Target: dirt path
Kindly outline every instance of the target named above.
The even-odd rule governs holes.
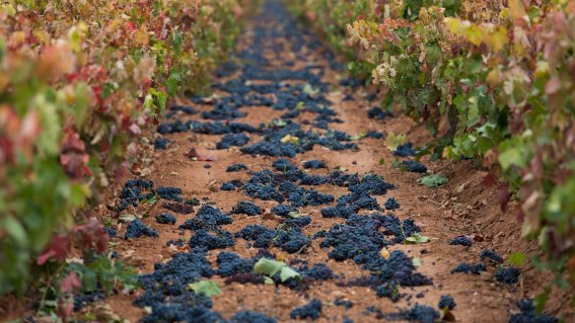
[[[377,104],[372,94],[360,86],[351,87],[338,69],[340,65],[315,37],[298,28],[280,5],[271,2],[262,15],[252,20],[238,44],[235,64],[225,64],[217,75],[215,95],[208,98],[197,98],[169,111],[157,137],[170,140],[165,149],[157,149],[149,172],[142,180],[153,182],[154,191],[143,182],[129,182],[114,200],[112,219],[122,214],[150,214],[140,222],[157,231],[158,237],[145,236],[124,240],[127,224],[119,225],[116,252],[141,268],[144,291],[138,296],[115,296],[107,301],[119,315],[132,321],[165,322],[170,321],[217,322],[219,315],[228,320],[238,312],[255,311],[287,323],[294,309],[317,299],[323,304],[317,322],[434,321],[441,295],[451,295],[457,304],[452,313],[459,322],[506,322],[515,300],[523,296],[520,287],[495,282],[496,265],[480,258],[480,253],[498,241],[484,241],[466,218],[474,214],[495,212],[496,207],[481,190],[469,191],[464,184],[482,176],[475,171],[453,180],[467,190],[460,196],[452,196],[449,188],[428,188],[416,182],[423,175],[393,167],[394,161],[414,160],[412,156],[398,157],[385,147],[381,133],[406,133],[415,146],[425,144],[426,133],[404,117],[368,118],[368,110]],[[254,264],[262,258],[282,260],[301,274],[302,280],[273,278],[273,283],[264,284],[264,276],[251,273]],[[222,293],[209,300],[188,290],[188,283],[208,279],[219,284]],[[480,274],[450,273],[461,262],[486,265]],[[462,234],[478,235],[472,246],[450,245],[448,241]],[[235,322],[274,322],[252,314],[235,315]],[[158,224],[154,218],[163,212],[175,216],[176,224]],[[444,164],[434,164],[424,158],[422,162],[430,172],[449,171]],[[404,244],[415,233],[432,238],[426,244]],[[304,169],[305,161],[323,161],[326,167]],[[143,203],[149,192],[162,196],[156,203]],[[199,161],[188,157],[194,147],[199,153],[196,159],[214,157],[215,161]],[[232,172],[225,171],[233,164],[244,164],[248,168]],[[244,145],[217,150],[227,143]],[[457,168],[464,173],[469,164],[463,164]],[[157,148],[166,143],[156,139]],[[310,307],[305,313],[315,314]]]

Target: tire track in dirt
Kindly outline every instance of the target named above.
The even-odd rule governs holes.
[[[159,238],[145,237],[125,240],[118,238],[117,252],[141,268],[145,292],[137,296],[115,296],[106,300],[118,314],[131,320],[213,322],[232,318],[230,322],[267,322],[265,317],[251,316],[242,311],[260,312],[280,322],[291,321],[290,312],[314,299],[322,300],[322,309],[317,322],[368,322],[409,319],[432,323],[442,295],[451,295],[458,304],[453,313],[460,322],[505,322],[515,299],[521,296],[515,288],[496,284],[493,279],[494,266],[487,264],[488,272],[481,275],[451,274],[452,269],[462,262],[478,264],[480,251],[487,245],[478,243],[471,247],[448,245],[451,239],[463,233],[465,226],[457,221],[444,209],[449,196],[417,184],[420,175],[392,167],[395,156],[386,148],[382,138],[361,138],[366,134],[377,137],[377,132],[409,133],[408,138],[418,145],[428,138],[408,119],[402,116],[382,120],[367,119],[367,111],[376,103],[368,89],[343,85],[354,81],[340,78],[339,64],[314,36],[298,28],[280,4],[273,2],[266,5],[266,10],[252,21],[239,41],[235,64],[224,64],[218,73],[215,95],[181,102],[167,113],[165,121],[158,129],[169,142],[164,150],[156,150],[152,172],[143,178],[154,183],[154,190],[134,186],[117,193],[125,201],[142,201],[147,193],[158,195],[158,187],[180,188],[182,193],[164,197],[154,204],[122,205],[122,199],[116,199],[114,216],[149,211],[150,216],[140,221],[159,232]],[[243,259],[231,272],[248,274],[259,257],[279,259],[305,274],[316,264],[326,265],[334,274],[313,272],[308,274],[323,277],[282,284],[276,277],[274,285],[227,282],[220,269],[238,259],[223,256],[218,266],[218,254],[223,251],[233,252]],[[196,247],[200,244],[215,246],[197,233],[223,237],[229,232],[232,236],[249,225],[261,225],[273,230],[286,231],[288,239],[310,239],[296,252],[276,242],[277,231],[265,251],[253,245],[259,243],[235,236],[233,246],[206,251],[206,261]],[[352,202],[332,202],[298,207],[298,214],[312,218],[308,225],[286,227],[295,220],[276,215],[272,211],[278,202],[249,196],[248,182],[279,192],[287,205],[314,203],[313,190],[336,199],[349,194]],[[326,239],[322,231],[336,233],[339,229],[362,233],[346,243],[354,246],[350,259],[339,261],[329,258],[334,246],[320,247]],[[393,232],[397,223],[415,223],[424,235],[432,238],[430,242],[416,245],[403,244],[405,237]],[[210,279],[220,285],[222,293],[209,300],[185,289],[189,282]],[[186,220],[193,219],[209,207],[220,209],[222,214],[206,213],[206,219],[229,217],[233,222],[222,221],[211,227],[196,222],[191,230],[178,229]],[[354,215],[345,218],[324,218],[320,210],[337,204],[351,206]],[[396,256],[409,262],[398,262],[397,273],[412,266],[412,257],[421,265],[386,280],[381,273]],[[233,214],[239,200],[254,203],[263,210],[259,215]],[[155,215],[168,212],[176,217],[176,225],[155,223]],[[182,214],[162,207],[167,203],[189,208],[195,204],[193,214]],[[247,134],[248,144],[219,150],[214,149],[221,140],[243,143]],[[312,160],[324,161],[327,168],[304,170],[303,163]],[[266,156],[275,153],[290,155],[284,170],[272,167],[282,156]],[[190,149],[197,149],[200,158],[213,156],[214,162],[189,159]],[[245,186],[228,191],[221,190],[223,184],[233,180]],[[395,210],[385,209],[388,198],[395,198],[401,206]],[[248,169],[227,173],[229,165],[244,163]],[[386,247],[391,256],[389,260],[380,250],[373,251],[374,246]],[[440,167],[425,158],[421,161],[433,171]],[[391,283],[400,280],[422,286],[398,286]],[[377,297],[388,287],[392,289],[391,297]],[[363,243],[381,236],[388,242]],[[122,224],[117,232],[123,238],[127,226]],[[432,279],[433,285],[421,283],[422,276]],[[346,185],[333,185],[336,181],[345,177]],[[168,245],[170,240],[181,240],[180,246]],[[395,189],[376,190],[388,184],[394,185]],[[301,185],[302,181],[309,181],[319,185]],[[352,190],[365,191],[355,197]],[[259,152],[246,155],[242,150]],[[200,203],[189,203],[194,197]]]

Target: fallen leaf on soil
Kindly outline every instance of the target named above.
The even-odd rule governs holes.
[[[422,262],[420,258],[413,258],[412,261],[412,265],[413,263],[414,267],[418,268],[422,266]]]
[[[215,161],[218,159],[217,158],[212,156],[206,155],[201,154],[196,148],[191,148],[187,154],[187,157],[194,160],[199,161]]]
[[[288,134],[289,135],[284,136],[281,140],[282,143],[289,143],[296,144],[296,146],[299,142],[299,138]]]
[[[102,322],[112,322],[119,321],[120,319],[119,315],[114,312],[109,304],[105,303],[106,304],[99,304],[94,307],[93,312],[98,320]]]
[[[219,190],[219,182],[218,180],[214,180],[210,182],[208,187],[211,192],[218,192]]]
[[[209,297],[220,294],[222,292],[218,284],[212,281],[208,280],[204,280],[197,282],[188,284],[188,288],[192,290],[196,293],[199,294],[203,294]]]
[[[414,233],[412,236],[405,238],[405,243],[408,244],[417,244],[426,243],[430,241],[430,238],[426,236],[421,235],[418,233]]]
[[[387,148],[391,151],[395,151],[396,150],[398,146],[403,145],[407,142],[407,139],[405,134],[399,134],[397,135],[392,132],[391,133],[390,132],[385,140],[385,144]]]
[[[444,176],[440,174],[433,174],[424,177],[417,180],[418,183],[424,185],[428,187],[435,187],[440,186],[448,182],[448,179]]]
[[[380,250],[380,255],[385,259],[389,259],[390,255],[390,253],[385,247]]]

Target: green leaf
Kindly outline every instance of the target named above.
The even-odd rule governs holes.
[[[293,269],[288,266],[281,268],[280,278],[282,282],[284,282],[289,279],[292,278],[299,280],[301,277],[299,273]]]
[[[406,238],[405,241],[406,244],[419,244],[426,243],[430,241],[430,238],[426,236],[420,235],[419,233],[415,233],[411,236]]]
[[[302,215],[295,211],[291,211],[293,212],[289,212],[288,216],[291,218],[300,218],[301,216]]]
[[[264,284],[267,285],[274,285],[275,283],[270,277],[266,276],[264,276]]]
[[[513,253],[515,254],[511,254],[508,259],[508,262],[513,265],[519,266],[523,265],[526,259],[527,255],[523,253]]]
[[[421,267],[422,265],[422,263],[421,258],[413,258],[412,260],[412,264],[417,268]]]
[[[524,167],[527,161],[523,153],[526,151],[523,146],[523,142],[519,138],[515,137],[501,143],[498,148],[499,152],[498,160],[503,170],[507,170],[513,165],[520,167]]]
[[[283,282],[290,278],[301,279],[300,273],[289,267],[286,263],[279,261],[269,259],[265,258],[261,258],[254,266],[253,273],[262,274],[271,277],[275,276],[278,273],[280,273],[280,278],[282,282]]]
[[[263,274],[271,277],[275,275],[280,272],[283,268],[287,266],[287,264],[283,262],[273,260],[265,258],[260,258],[256,263],[254,266],[253,271],[258,274]]]
[[[352,136],[351,139],[354,140],[360,140],[365,138],[366,137],[366,133],[362,132],[360,134]]]
[[[384,166],[385,166],[386,162],[385,164],[385,159],[383,158],[382,157],[379,161],[379,165]]]
[[[543,292],[535,296],[533,301],[537,313],[542,313],[548,300],[550,294],[552,290],[550,286],[546,286]]]
[[[318,91],[320,90],[313,88],[310,84],[306,84],[303,89],[303,92],[311,96],[313,96],[320,92]]]
[[[428,187],[435,187],[440,186],[447,183],[448,179],[444,176],[439,174],[433,174],[424,177],[417,180],[418,183],[424,185]]]
[[[389,133],[385,140],[385,144],[388,149],[392,151],[395,151],[399,145],[404,145],[407,141],[406,135],[404,134],[400,134],[396,135],[393,133]]]
[[[196,293],[199,294],[203,294],[211,298],[214,294],[215,295],[221,294],[221,290],[218,284],[210,280],[204,280],[194,283],[188,284],[188,288],[192,290]]]
[[[12,238],[21,246],[27,246],[28,244],[27,239],[27,235],[24,228],[21,223],[12,217],[7,217],[3,219],[1,227],[5,228]]]
[[[284,127],[288,124],[282,119],[276,119],[272,120],[272,125],[274,125],[278,127]]]

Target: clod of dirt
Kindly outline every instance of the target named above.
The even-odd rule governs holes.
[[[209,161],[207,162],[215,161],[218,159],[212,156],[200,153],[196,148],[191,148],[186,155],[188,158],[193,159],[199,161]]]
[[[184,202],[186,203],[163,203],[162,207],[173,212],[175,212],[181,214],[190,214],[194,212],[195,211],[193,207],[192,203]]]

